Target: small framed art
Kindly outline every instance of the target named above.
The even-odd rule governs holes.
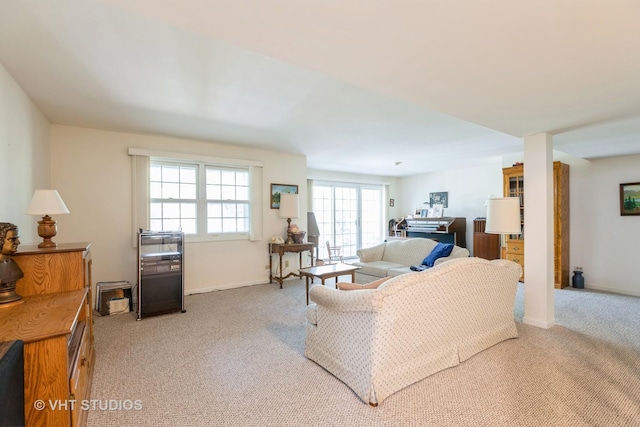
[[[271,183],[271,209],[280,209],[280,194],[298,194],[298,185],[279,184],[275,184]]]
[[[640,182],[636,182],[634,183],[626,183],[620,184],[620,215],[623,216],[640,215]]]
[[[430,207],[434,207],[434,205],[442,205],[443,208],[448,208],[448,192],[434,192],[429,194],[429,201]]]

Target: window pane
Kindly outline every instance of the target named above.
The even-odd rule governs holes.
[[[196,199],[197,197],[197,189],[196,184],[187,184],[181,183],[180,186],[180,199]]]
[[[249,173],[244,171],[236,171],[236,185],[241,186],[248,186],[249,184]]]
[[[180,194],[179,193],[180,186],[176,183],[166,183],[166,181],[163,185],[162,190],[162,198],[167,199],[179,199]]]
[[[179,230],[180,228],[180,220],[178,219],[165,219],[163,222],[163,231],[168,231]]]
[[[180,211],[179,207],[180,207],[179,203],[163,203],[163,216],[165,219],[168,218],[180,218]]]
[[[235,217],[230,219],[226,218],[224,219],[223,220],[223,232],[228,233],[235,233],[237,230],[237,226]]]
[[[233,186],[228,186],[224,185],[226,186],[222,186],[222,197],[221,195],[222,200],[234,200],[236,199],[235,192],[235,187]]]
[[[155,219],[156,218],[161,218],[162,216],[162,203],[152,202],[150,206],[150,217]]]
[[[238,218],[237,221],[237,231],[240,232],[249,232],[249,219],[247,218]]]
[[[161,198],[162,196],[162,186],[160,182],[151,182],[150,185],[150,198]]]
[[[211,218],[207,220],[208,226],[208,233],[221,233],[222,231],[222,220],[218,218],[214,219]]]
[[[196,183],[196,168],[194,167],[181,167],[180,170],[180,182],[185,183]]]
[[[190,218],[194,219],[197,218],[196,212],[197,210],[197,205],[194,203],[182,203],[180,204],[181,208],[181,214],[182,218]]]
[[[197,234],[197,224],[196,219],[184,219],[181,221],[182,227],[182,231],[186,234]]]
[[[220,170],[218,169],[210,168],[210,167],[206,169],[206,180],[207,184],[220,184],[221,182]]]
[[[150,170],[150,181],[161,181],[162,175],[162,166],[158,165],[151,165]]]
[[[163,165],[162,168],[162,181],[167,182],[179,182],[179,167],[177,166],[173,166]]]
[[[209,218],[214,218],[214,217],[218,218],[222,216],[222,205],[219,203],[209,203],[207,204],[208,210],[208,214],[207,214]]]
[[[227,218],[232,217],[236,218],[236,204],[234,203],[224,203],[223,206],[223,217]]]
[[[234,185],[236,184],[235,179],[235,171],[223,170],[221,172],[222,180],[222,184],[229,185]]]
[[[217,185],[208,185],[206,186],[207,192],[207,196],[206,194],[207,199],[212,200],[220,200],[221,198],[221,187]]]
[[[249,200],[249,188],[247,187],[242,186],[240,187],[236,187],[236,200]]]
[[[237,216],[240,217],[248,218],[249,216],[249,207],[248,203],[239,203],[235,206],[237,206]]]
[[[150,222],[150,224],[151,230],[160,231],[162,231],[162,220],[160,219],[152,219]]]

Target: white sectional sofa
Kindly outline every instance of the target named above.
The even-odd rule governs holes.
[[[476,354],[504,340],[518,336],[514,318],[514,301],[521,270],[520,265],[508,260],[489,261],[478,258],[462,258],[448,261],[425,271],[406,274],[389,279],[375,289],[353,290],[338,290],[327,286],[315,285],[309,290],[312,303],[306,309],[307,329],[305,356],[323,367],[351,388],[360,399],[375,406],[392,394],[439,371],[457,365]]]
[[[410,267],[414,265],[421,265],[425,257],[429,255],[439,242],[426,238],[411,238],[402,240],[391,240],[372,247],[357,250],[359,261],[352,264],[361,268],[355,274],[355,283],[367,283],[380,278],[388,276],[392,277],[406,273],[411,272]],[[470,256],[469,250],[455,245],[449,256],[436,260],[435,265],[456,258],[465,258]]]

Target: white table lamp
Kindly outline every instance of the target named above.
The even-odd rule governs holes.
[[[52,189],[41,189],[35,191],[26,214],[33,215],[42,215],[42,220],[38,222],[38,235],[44,239],[38,246],[40,248],[48,248],[57,247],[57,244],[51,240],[57,233],[57,224],[49,215],[69,214],[70,213],[64,202],[56,190]]]
[[[521,234],[520,201],[518,197],[507,197],[497,198],[487,199],[487,211],[486,218],[485,233],[496,234]]]

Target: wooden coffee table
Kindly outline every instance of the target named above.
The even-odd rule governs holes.
[[[336,278],[345,275],[351,275],[351,281],[355,283],[355,271],[361,267],[340,263],[335,264],[331,264],[307,268],[303,268],[299,270],[300,275],[306,277],[306,301],[308,306],[309,300],[309,279],[313,280],[316,277],[320,278],[322,285],[325,285],[325,280],[329,278]]]

